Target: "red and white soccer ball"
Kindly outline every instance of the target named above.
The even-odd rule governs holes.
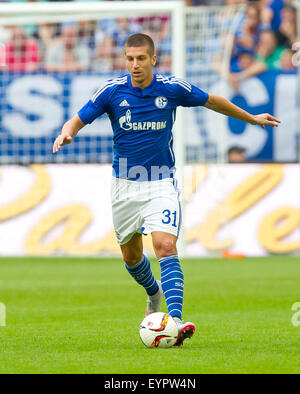
[[[171,316],[165,313],[161,312],[157,312],[149,315],[142,321],[139,331],[140,337],[145,346],[149,348],[154,348],[158,347],[163,348],[167,348],[172,347],[175,343],[177,339],[178,334],[178,330],[177,326],[175,322]]]

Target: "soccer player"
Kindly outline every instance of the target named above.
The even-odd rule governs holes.
[[[195,324],[182,321],[184,277],[178,257],[176,246],[181,223],[181,211],[179,199],[179,191],[176,186],[172,128],[175,120],[176,106],[203,106],[207,108],[252,124],[277,126],[280,121],[269,114],[251,115],[224,98],[204,92],[187,82],[178,78],[152,74],[156,59],[154,43],[148,35],[138,33],[128,37],[125,46],[125,57],[129,74],[107,81],[76,115],[64,124],[61,134],[56,138],[53,147],[53,153],[58,152],[63,145],[71,143],[79,130],[106,112],[109,116],[113,131],[113,148],[114,152],[112,186],[112,209],[115,232],[128,273],[147,291],[147,314],[160,311],[161,297],[165,296],[168,312],[174,319],[178,327],[178,338],[175,345],[180,346],[186,338],[190,338],[195,330]],[[148,258],[143,253],[142,234],[151,234],[154,250],[161,266],[161,283],[154,278]]]

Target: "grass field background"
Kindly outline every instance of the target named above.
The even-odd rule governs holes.
[[[7,327],[0,327],[0,373],[174,373],[300,373],[300,327],[294,327],[291,322],[293,304],[300,301],[300,262],[297,258],[275,257],[271,258],[235,260],[210,259],[204,260],[186,259],[182,262],[185,278],[184,319],[195,322],[197,329],[192,340],[187,340],[182,348],[160,349],[146,349],[139,339],[138,328],[144,316],[146,297],[143,289],[134,282],[125,269],[120,259],[36,258],[0,258],[0,301],[7,307]],[[158,262],[153,261],[153,270],[159,278]]]

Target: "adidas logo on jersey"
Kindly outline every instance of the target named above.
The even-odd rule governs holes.
[[[129,106],[129,104],[125,98],[119,105],[120,106]]]

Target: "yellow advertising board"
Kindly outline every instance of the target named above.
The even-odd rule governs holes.
[[[204,166],[198,165],[185,167],[184,214],[184,222],[187,256],[218,256],[223,253],[250,256],[265,256],[269,254],[300,254],[300,167],[296,164],[233,164]],[[50,165],[14,166],[0,166],[0,255],[80,255],[117,254],[119,250],[113,230],[110,197],[111,166],[107,165],[88,164],[78,165]],[[144,237],[145,249],[151,250],[151,237]]]

